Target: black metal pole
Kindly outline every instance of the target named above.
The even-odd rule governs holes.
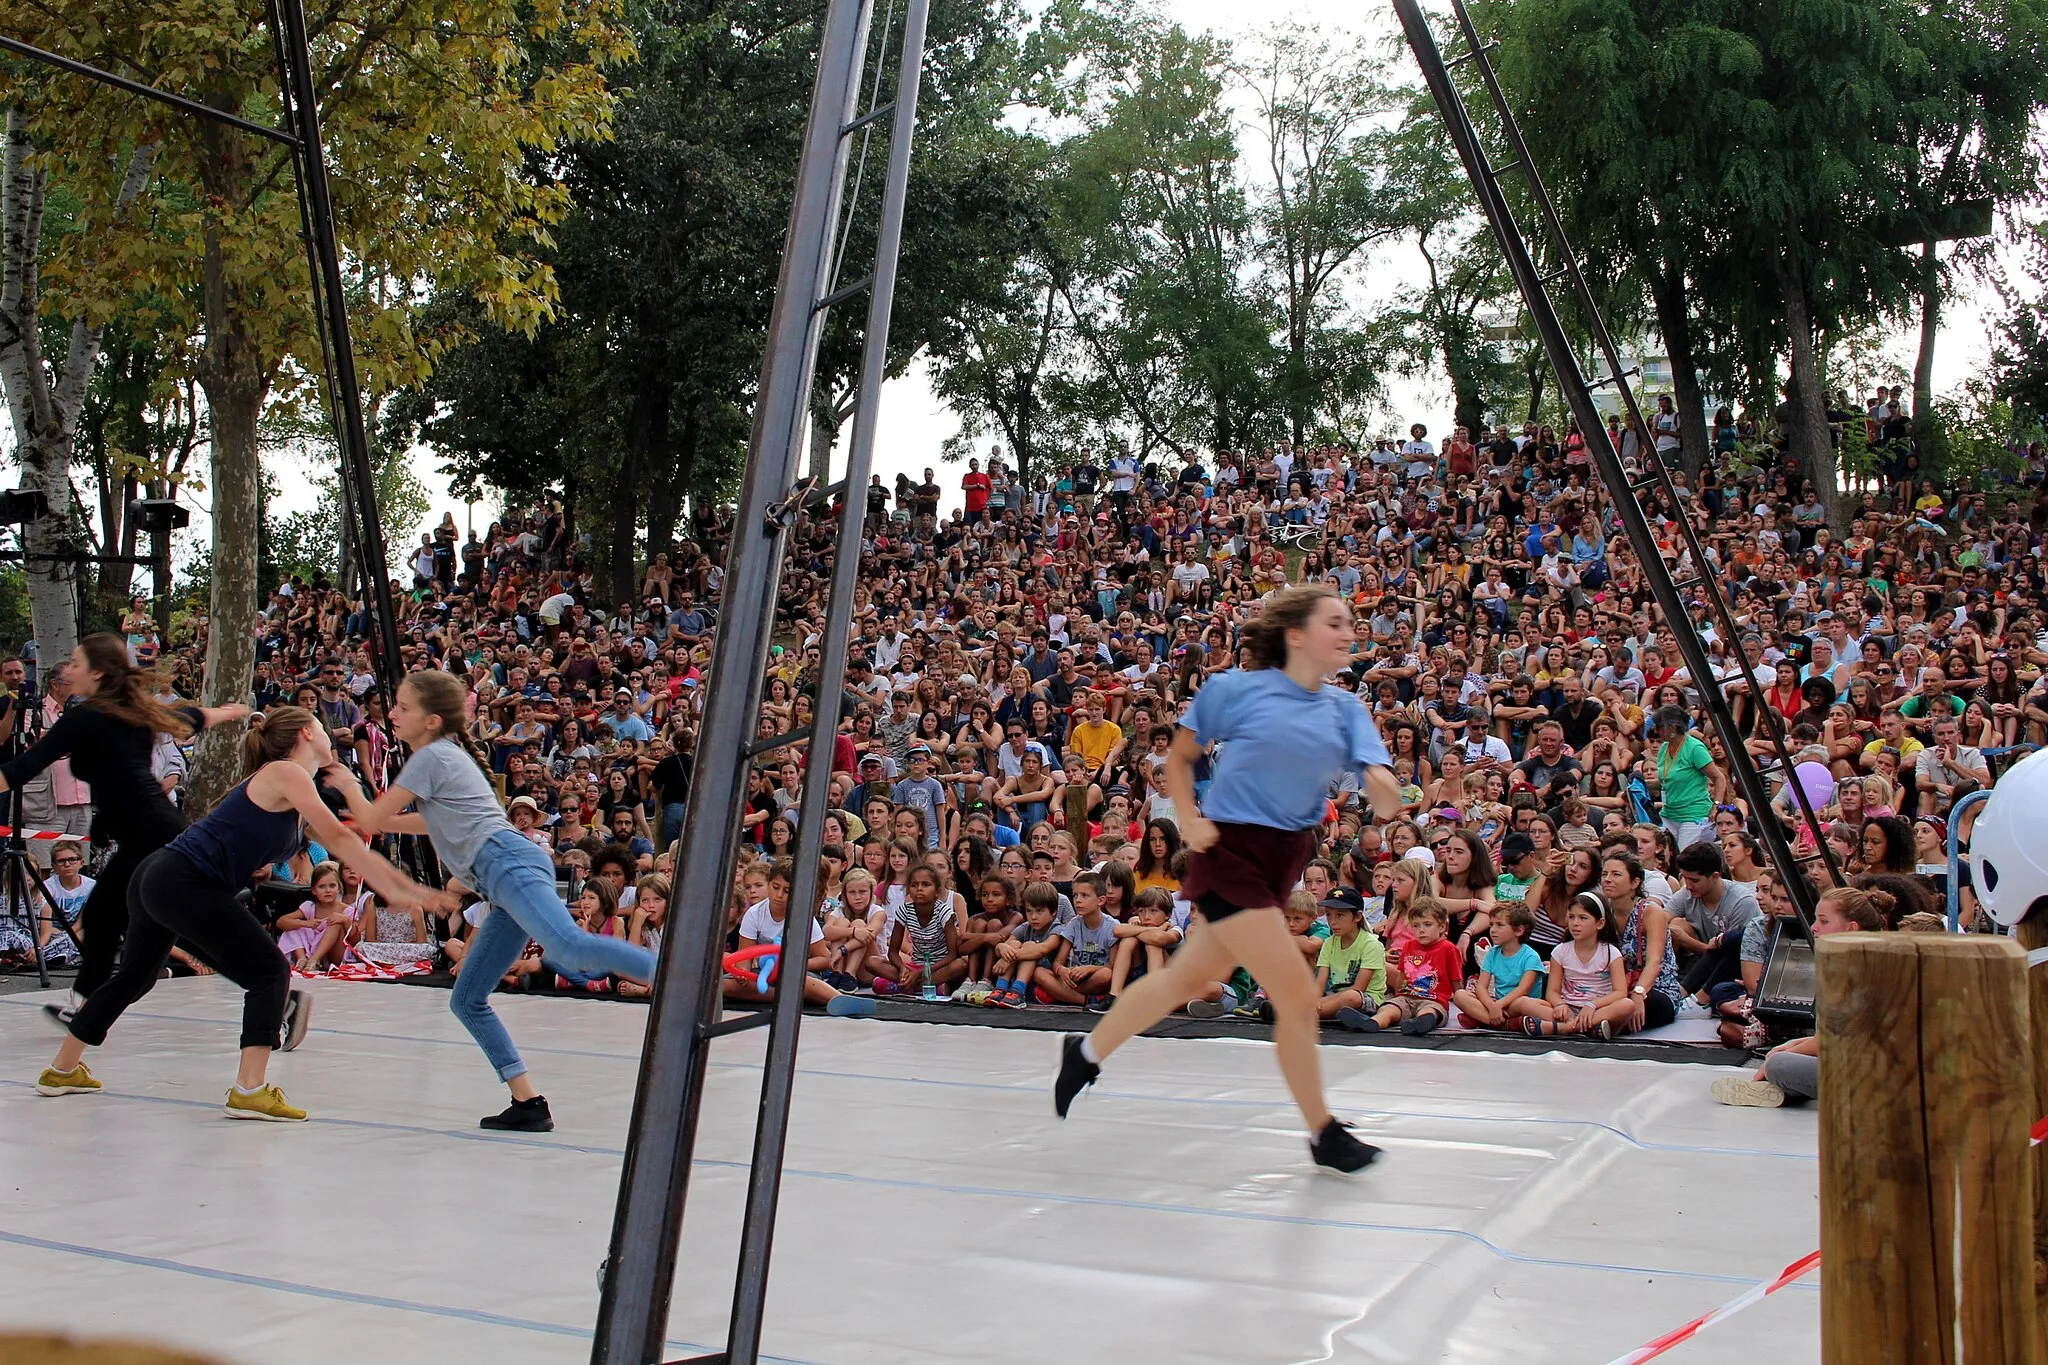
[[[856,89],[867,13],[859,0],[832,0],[822,26],[819,63],[755,409],[750,449],[727,561],[720,620],[677,868],[675,929],[660,962],[644,1045],[591,1358],[595,1365],[649,1365],[662,1357],[704,1077],[706,1031],[718,1014],[725,918],[766,652],[771,639],[786,523],[778,513],[794,478],[817,334],[820,270],[844,172],[843,112]],[[784,980],[800,981],[801,963]],[[819,710],[818,727],[835,719]]]
[[[1671,578],[1628,473],[1619,458],[1539,274],[1417,1],[1394,0],[1394,5],[1429,90],[1509,265],[1546,353],[1660,610],[1665,616],[1743,793],[1758,815],[1757,824],[1769,854],[1781,871],[1803,918],[1810,924],[1815,894],[1804,878],[1791,875],[1798,864],[1771,812],[1770,798],[1727,704],[1716,669]],[[1521,157],[1519,165],[1540,194],[1541,186],[1516,133],[1514,140]],[[1486,58],[1475,31],[1466,30],[1474,59],[1484,67]],[[1504,122],[1513,122],[1503,103],[1499,110]],[[1617,365],[1614,379],[1625,385]]]
[[[330,385],[340,418],[337,436],[341,450],[343,487],[365,581],[379,675],[388,695],[394,695],[403,673],[398,625],[388,572],[387,549],[379,516],[348,318],[312,72],[307,28],[301,0],[274,0],[284,86],[297,134],[297,166],[304,188],[307,243],[315,280],[316,305],[331,370]]]
[[[165,105],[187,114],[212,120],[294,148],[299,145],[298,139],[289,133],[244,119],[191,98],[175,94],[36,47],[20,40],[0,34],[0,49]]]
[[[808,946],[818,889],[820,847],[830,802],[832,767],[865,519],[863,492],[872,462],[881,388],[887,369],[887,347],[917,108],[929,0],[907,0],[863,351],[842,490],[832,583],[820,643],[819,681],[802,791],[795,872],[783,943]],[[725,1365],[756,1365],[759,1355],[801,1015],[801,958],[783,964],[763,1078]]]

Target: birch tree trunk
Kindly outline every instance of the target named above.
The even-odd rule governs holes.
[[[10,412],[25,488],[42,492],[47,504],[46,514],[23,527],[24,568],[38,660],[45,669],[68,656],[77,642],[79,565],[65,558],[81,549],[70,474],[79,414],[99,357],[102,330],[79,319],[72,324],[62,362],[53,376],[42,351],[39,326],[41,307],[38,260],[46,187],[45,173],[34,164],[19,112],[11,109],[6,116],[4,163],[0,178],[0,387]],[[133,151],[115,202],[114,218],[122,216],[147,182],[156,148],[144,144]]]

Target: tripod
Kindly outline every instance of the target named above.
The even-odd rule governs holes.
[[[0,846],[0,924],[17,921],[25,929],[35,962],[40,985],[46,989],[51,983],[38,928],[39,919],[47,918],[53,926],[72,927],[62,915],[44,884],[40,870],[30,855],[22,832],[23,802],[21,790],[9,790],[7,807],[10,832]],[[40,900],[43,914],[37,915],[35,905]]]

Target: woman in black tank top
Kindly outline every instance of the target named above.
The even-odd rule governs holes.
[[[222,974],[245,991],[237,1083],[228,1093],[224,1111],[231,1117],[277,1122],[300,1121],[307,1116],[264,1079],[269,1056],[277,1046],[289,996],[289,968],[268,931],[234,899],[260,869],[291,854],[301,839],[301,824],[393,906],[452,909],[453,897],[420,886],[370,849],[328,810],[314,784],[314,774],[334,760],[325,729],[303,708],[283,706],[255,719],[244,744],[244,767],[249,776],[200,821],[143,861],[130,888],[130,936],[119,971],[79,1009],[53,1063],[38,1077],[37,1093],[48,1096],[91,1093],[101,1088],[82,1061],[86,1047],[102,1045],[113,1022],[154,987],[173,945],[181,937],[203,952]],[[310,1001],[301,998],[285,1048],[297,1046],[310,1015]]]

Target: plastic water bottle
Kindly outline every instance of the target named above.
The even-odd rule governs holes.
[[[939,998],[936,985],[931,974],[935,964],[928,961],[923,963],[924,973],[921,995],[921,999],[927,1002],[936,1002]]]

